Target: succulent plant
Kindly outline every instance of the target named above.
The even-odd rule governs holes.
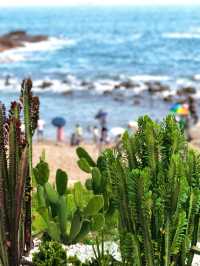
[[[157,124],[146,116],[139,119],[138,123],[139,127],[138,131],[134,136],[127,133],[123,136],[123,146],[121,152],[111,151],[106,155],[107,157],[112,186],[113,197],[115,208],[118,209],[120,241],[121,252],[123,261],[123,265],[148,265],[173,266],[171,265],[190,266],[194,255],[197,249],[194,247],[197,242],[199,223],[200,199],[200,156],[188,147],[180,128],[172,116],[167,117],[165,121],[161,124]]]
[[[45,161],[41,160],[40,161],[33,170],[33,171],[37,184],[38,211],[42,217],[46,224],[46,231],[52,239],[68,245],[76,243],[84,239],[87,234],[95,228],[102,226],[104,222],[104,218],[102,216],[98,216],[104,205],[103,197],[100,195],[92,195],[91,192],[89,197],[84,197],[85,191],[86,191],[83,187],[80,182],[79,182],[74,185],[73,194],[69,193],[67,186],[68,177],[66,173],[60,169],[57,170],[56,177],[56,187],[54,188],[49,182],[49,169],[48,165]],[[70,211],[70,200],[73,200],[74,209]]]

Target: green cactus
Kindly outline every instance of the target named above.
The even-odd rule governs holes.
[[[55,191],[50,183],[46,182],[44,185],[44,189],[46,194],[46,196],[49,202],[53,204],[57,204],[59,200],[59,196],[57,191]]]
[[[34,96],[33,95],[31,90],[32,88],[32,83],[31,79],[27,79],[22,82],[21,91],[21,101],[23,105],[24,118],[25,132],[25,136],[27,144],[28,154],[29,172],[29,176],[26,177],[25,194],[25,206],[26,204],[25,211],[25,229],[24,227],[25,240],[26,252],[30,251],[32,247],[31,230],[31,221],[32,217],[31,208],[32,202],[31,204],[32,190],[32,181],[34,181],[33,169],[32,164],[32,139],[35,131],[37,127],[37,123],[39,116],[39,98]]]
[[[30,250],[31,240],[31,188],[30,183],[32,160],[31,145],[35,127],[33,127],[30,135],[27,134],[23,135],[21,131],[21,123],[20,119],[21,115],[21,109],[26,110],[26,117],[29,116],[29,121],[31,125],[37,123],[39,103],[38,98],[33,97],[31,93],[31,87],[26,85],[28,81],[24,81],[22,85],[23,96],[25,98],[29,97],[29,103],[23,100],[21,104],[17,102],[12,102],[8,117],[6,117],[4,105],[0,103],[0,266],[20,266],[22,255],[26,252]]]
[[[81,170],[82,170],[87,173],[91,173],[92,169],[91,171],[91,167],[87,160],[85,158],[81,158],[77,163]]]
[[[81,212],[78,208],[74,213],[71,224],[69,239],[72,241],[75,239],[80,232],[82,226],[83,220],[82,222]]]
[[[95,235],[95,246],[93,246],[94,254],[95,257],[98,262],[98,265],[106,265],[106,256],[105,252],[104,247],[105,236],[110,237],[114,234],[116,234],[117,222],[116,209],[114,205],[114,201],[113,196],[111,182],[111,174],[109,166],[109,161],[112,156],[112,151],[108,150],[104,151],[99,157],[96,163],[94,162],[89,164],[90,160],[86,158],[92,158],[88,154],[84,149],[79,147],[77,150],[77,154],[79,158],[84,159],[85,166],[82,161],[82,165],[78,164],[81,169],[86,172],[91,174],[91,178],[86,180],[85,185],[87,189],[91,191],[97,196],[91,201],[91,205],[88,204],[87,208],[85,210],[85,214],[87,212],[93,214],[91,229],[93,231],[93,235]],[[101,198],[98,199],[99,196],[103,196],[103,200],[104,204],[102,209],[101,205]],[[95,214],[95,208],[100,210],[100,212]],[[93,208],[95,202],[96,200],[96,206],[97,207]],[[87,165],[85,162],[87,160]]]
[[[52,239],[56,240],[68,245],[76,243],[83,240],[86,235],[91,231],[92,226],[98,228],[102,227],[102,221],[101,217],[97,217],[104,205],[103,197],[100,195],[94,195],[90,192],[86,192],[86,190],[79,181],[75,184],[72,192],[67,191],[67,182],[68,178],[66,173],[58,168],[56,175],[56,188],[54,189],[52,185],[48,182],[49,174],[49,170],[48,166],[44,161],[40,160],[39,164],[34,169],[37,185],[38,212],[42,217],[46,224],[45,230]],[[72,206],[73,204],[73,210],[71,211]],[[47,209],[47,212],[43,211]],[[47,173],[43,172],[47,171]]]
[[[86,217],[94,216],[95,215],[103,208],[104,204],[103,197],[100,195],[95,195],[95,196],[91,198],[84,210],[84,213]]]
[[[96,232],[100,231],[104,228],[105,222],[105,218],[103,214],[101,213],[99,213],[93,217],[91,229]]]
[[[65,194],[66,194],[67,186],[68,177],[66,173],[60,169],[58,169],[56,173],[56,187],[59,194],[61,196]]]
[[[77,156],[78,154],[79,159],[83,159],[82,158],[86,160],[89,165],[89,166],[94,167],[96,166],[96,164],[92,158],[87,152],[86,150],[81,147],[78,147],[76,150]]]

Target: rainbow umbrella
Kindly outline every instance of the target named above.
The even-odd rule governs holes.
[[[186,116],[189,114],[189,108],[187,104],[183,104],[177,103],[175,105],[174,103],[170,109],[170,112],[174,113],[179,115]]]

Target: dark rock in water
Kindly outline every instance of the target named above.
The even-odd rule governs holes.
[[[112,95],[112,91],[108,90],[105,90],[103,93],[103,95],[107,96]]]
[[[172,95],[167,95],[169,96],[166,96],[162,99],[166,102],[173,102],[174,99]]]
[[[114,89],[116,89],[116,90],[121,88],[120,82],[119,84],[114,85]]]
[[[148,82],[144,83],[148,86],[148,91],[152,94],[162,92],[171,90],[169,89],[171,88],[167,85],[161,84],[160,82],[156,82],[150,83],[152,82]]]
[[[85,86],[83,87],[88,86],[90,85],[90,82],[82,80],[84,81],[81,82],[81,86]]]
[[[80,85],[84,87],[87,87],[88,90],[92,90],[96,88],[95,87],[93,83],[89,81],[82,81]]]
[[[196,89],[194,87],[188,86],[190,87],[185,87],[178,90],[177,91],[177,95],[181,95],[194,94],[196,93]]]
[[[138,86],[138,84],[137,84],[132,81],[126,80],[128,81],[123,81],[119,83],[114,85],[114,89],[126,88],[127,89],[132,89]]]
[[[143,99],[144,98],[142,94],[136,94],[132,96],[134,97],[132,98],[137,99]]]
[[[128,80],[129,81],[124,81],[120,83],[120,87],[123,87],[127,89],[131,89],[138,86],[138,84],[137,84],[132,81]]]
[[[64,96],[69,96],[73,95],[73,91],[72,90],[69,90],[64,92],[63,93]]]
[[[117,95],[113,97],[114,101],[120,102],[124,102],[125,100],[124,95],[122,94],[118,94],[120,95]]]
[[[66,80],[62,80],[62,83],[65,84],[69,84],[69,81],[65,79]]]
[[[140,100],[138,99],[136,99],[133,101],[133,105],[140,105]]]
[[[21,47],[23,47],[25,43],[35,43],[48,40],[48,36],[44,35],[30,35],[25,32],[25,31],[14,31],[1,36],[0,37],[0,52],[14,48]]]
[[[37,86],[40,87],[38,88],[45,89],[52,86],[54,84],[52,82],[48,81],[43,81],[41,85]]]

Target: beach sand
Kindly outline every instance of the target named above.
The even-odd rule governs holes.
[[[59,168],[66,171],[69,177],[69,184],[72,185],[78,181],[84,182],[89,176],[89,175],[78,168],[77,162],[78,158],[76,154],[76,147],[72,147],[68,144],[64,143],[57,144],[52,141],[45,141],[39,143],[35,142],[33,146],[33,161],[34,167],[38,162],[40,157],[43,151],[45,151],[46,160],[49,164],[50,170],[50,182],[55,182],[55,178],[56,170]],[[200,121],[197,125],[190,130],[190,134],[192,138],[190,145],[193,148],[200,151]],[[98,156],[98,148],[93,144],[87,144],[83,143],[81,146],[85,148],[95,161]]]
[[[39,159],[43,151],[45,151],[45,158],[48,163],[49,163],[50,173],[50,182],[55,182],[55,178],[56,170],[59,168],[67,172],[68,173],[69,181],[69,185],[73,185],[75,182],[80,181],[83,183],[89,176],[89,175],[78,168],[77,162],[78,158],[76,154],[76,148],[78,147],[72,147],[68,144],[63,143],[57,144],[55,142],[49,141],[46,141],[38,143],[34,143],[33,148],[33,165],[35,166],[39,161]],[[98,155],[98,151],[97,147],[93,144],[82,144],[84,145],[80,145],[85,148],[92,157],[95,161]]]

